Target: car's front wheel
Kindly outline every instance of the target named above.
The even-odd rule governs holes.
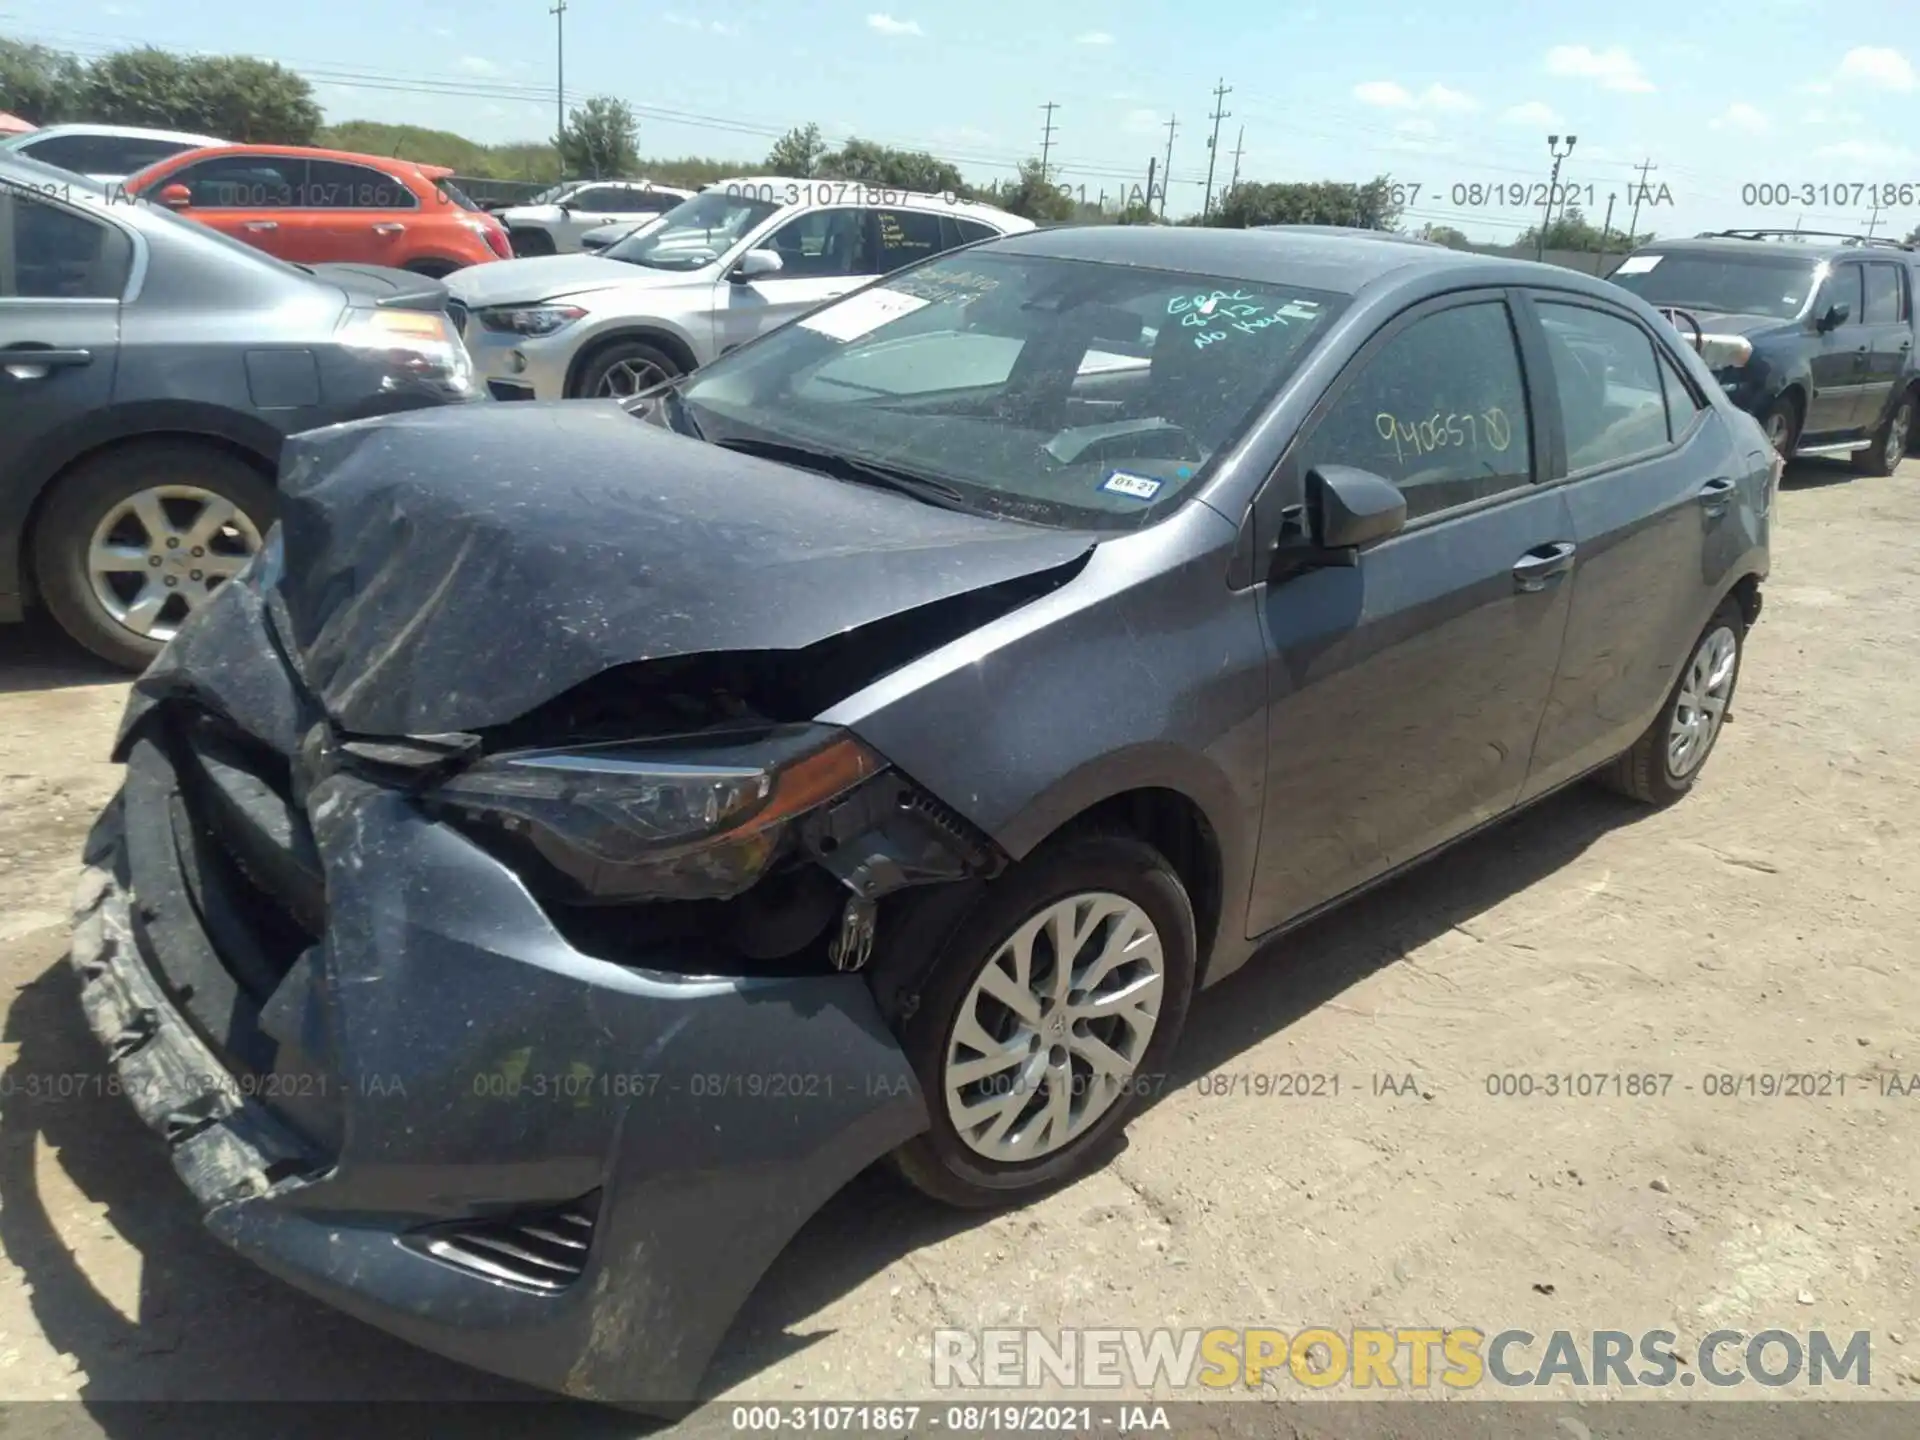
[[[623,340],[613,342],[593,352],[580,369],[572,394],[584,398],[623,398],[636,395],[684,373],[684,367],[658,347],[640,340]]]
[[[1679,800],[1691,790],[1718,738],[1729,713],[1738,677],[1746,630],[1745,617],[1737,597],[1727,597],[1704,629],[1659,715],[1632,748],[1600,774],[1610,787],[1647,804],[1664,805]]]
[[[189,616],[252,558],[274,518],[278,495],[255,467],[228,451],[192,441],[158,441],[129,444],[85,461],[56,482],[36,522],[33,537],[35,578],[48,610],[72,637],[101,657],[126,669],[144,669]]]
[[[895,1168],[917,1189],[955,1206],[982,1207],[1015,1202],[1088,1169],[1142,1099],[1165,1083],[1166,1067],[1184,1023],[1196,974],[1196,927],[1192,904],[1178,875],[1157,849],[1128,836],[1091,832],[1061,836],[990,884],[943,948],[902,1039],[930,1107],[931,1129],[894,1153]]]
[[[1906,456],[1913,434],[1916,411],[1916,391],[1909,389],[1897,398],[1886,419],[1872,437],[1868,448],[1854,454],[1853,467],[1860,473],[1871,476],[1891,476]]]
[[[1791,462],[1797,447],[1801,420],[1799,408],[1791,394],[1780,397],[1771,404],[1761,418],[1762,427],[1770,444],[1784,460]]]

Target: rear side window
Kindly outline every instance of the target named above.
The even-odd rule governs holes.
[[[126,176],[194,146],[179,142],[149,138],[90,135],[60,135],[22,148],[34,158],[80,174]]]
[[[1865,267],[1865,302],[1864,319],[1868,324],[1898,323],[1908,318],[1902,271],[1897,265],[1873,262]]]
[[[1566,433],[1569,471],[1576,472],[1621,462],[1664,448],[1669,442],[1667,403],[1651,337],[1637,325],[1621,317],[1586,307],[1546,301],[1537,302]]]
[[[0,299],[119,299],[125,292],[131,269],[133,242],[120,229],[69,209],[0,186]]]
[[[1354,466],[1385,477],[1405,493],[1409,520],[1529,485],[1532,465],[1525,389],[1512,325],[1504,302],[1490,301],[1452,307],[1414,321],[1371,357],[1306,440],[1301,453],[1301,472],[1321,463]]]
[[[294,203],[301,208],[322,209],[372,209],[385,210],[417,208],[418,200],[409,187],[394,176],[367,166],[331,160],[316,159],[307,163],[305,184]]]
[[[941,217],[916,211],[882,209],[874,212],[877,230],[878,256],[878,273],[886,274],[948,248],[942,242]]]
[[[991,227],[976,221],[961,219],[955,219],[950,222],[956,227],[959,235],[959,243],[970,243],[991,238],[1000,233]]]

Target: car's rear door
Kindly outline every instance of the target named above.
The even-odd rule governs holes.
[[[1864,266],[1864,319],[1865,359],[1860,381],[1860,401],[1854,416],[1855,427],[1871,431],[1879,426],[1910,367],[1913,338],[1905,265],[1887,261],[1871,261]]]
[[[111,401],[119,347],[120,307],[132,268],[134,243],[126,231],[63,201],[0,186],[0,533],[18,534],[32,486],[42,479],[53,458],[70,451],[69,438]],[[11,576],[0,574],[0,592],[12,591]]]
[[[401,178],[373,166],[317,157],[306,163],[306,178],[296,206],[285,216],[281,257],[299,263],[357,263],[399,267],[412,257],[425,238],[417,233],[433,212],[425,210],[411,188]]]
[[[1278,533],[1278,516],[1298,503],[1309,467],[1351,465],[1386,477],[1406,494],[1409,520],[1403,532],[1359,553],[1356,566],[1266,578],[1259,601],[1270,651],[1267,788],[1248,933],[1258,935],[1506,812],[1520,795],[1560,654],[1574,546],[1563,492],[1539,481],[1546,439],[1538,397],[1529,394],[1512,304],[1504,291],[1459,293],[1409,309],[1372,338],[1323,399],[1255,504],[1256,546]]]
[[[1649,328],[1625,308],[1572,292],[1531,290],[1525,297],[1545,338],[1542,390],[1554,404],[1553,474],[1561,476],[1577,552],[1569,587],[1571,606],[1558,675],[1539,733],[1525,795],[1541,794],[1629,749],[1657,713],[1748,541],[1741,536],[1742,517],[1770,497],[1752,493],[1755,476],[1766,477],[1768,460],[1755,431],[1742,441]]]

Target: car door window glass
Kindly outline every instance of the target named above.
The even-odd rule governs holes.
[[[1863,318],[1869,324],[1897,324],[1903,317],[1901,273],[1898,267],[1890,264],[1875,263],[1865,266],[1865,303]]]
[[[1845,305],[1849,314],[1843,324],[1861,323],[1863,314],[1862,265],[1852,264],[1837,267],[1823,283],[1815,310],[1816,317],[1823,316],[1832,305]]]
[[[762,244],[782,257],[783,268],[774,279],[828,278],[868,273],[862,234],[862,212],[855,209],[834,209],[811,212],[786,223]]]
[[[625,212],[628,208],[629,191],[623,187],[609,186],[592,186],[577,192],[567,203],[571,208],[589,211]]]
[[[190,193],[190,205],[197,209],[254,209],[291,207],[299,204],[307,182],[308,162],[299,159],[249,156],[231,156],[197,162],[159,180],[149,189],[162,189],[175,184],[185,185]]]
[[[1546,301],[1537,302],[1566,433],[1569,471],[1575,472],[1615,463],[1662,448],[1669,442],[1667,403],[1651,337],[1637,325],[1622,317],[1587,307]]]
[[[309,163],[304,186],[295,202],[299,207],[314,209],[416,209],[418,201],[409,187],[395,177],[370,167],[336,161],[316,159]]]
[[[119,299],[126,289],[131,268],[132,242],[122,230],[61,206],[0,188],[0,298],[65,299]]]
[[[1669,437],[1676,441],[1685,435],[1705,406],[1683,379],[1674,363],[1663,350],[1658,356],[1666,406]]]
[[[957,229],[962,243],[969,243],[990,238],[1000,233],[991,227],[979,222],[961,219],[952,222]]]
[[[889,273],[905,265],[937,253],[943,250],[941,216],[916,211],[883,209],[875,212],[879,273]]]
[[[1525,486],[1531,481],[1532,467],[1525,387],[1506,305],[1495,300],[1452,307],[1416,320],[1372,356],[1308,437],[1301,453],[1301,473],[1321,463],[1353,466],[1382,475],[1404,491],[1409,520]]]

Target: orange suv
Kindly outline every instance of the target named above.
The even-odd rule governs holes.
[[[390,158],[311,148],[258,145],[231,145],[183,152],[148,167],[125,181],[125,189],[291,263],[347,262],[397,267],[436,277],[469,265],[510,257],[511,247],[504,227],[445,180],[452,171]]]

